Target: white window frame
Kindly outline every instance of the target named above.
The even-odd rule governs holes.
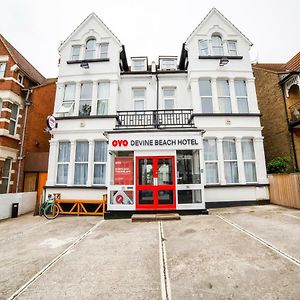
[[[74,110],[75,103],[76,85],[75,83],[68,83],[64,85],[64,92],[62,104],[59,107],[57,111],[57,113],[61,113],[65,114],[66,113],[70,113],[73,108]],[[66,90],[68,86],[74,86],[73,91],[74,89],[74,93],[72,99],[66,99]]]
[[[234,82],[234,86],[236,99],[237,103],[238,111],[240,113],[249,113],[249,103],[247,89],[247,84],[246,80],[242,79],[235,79]],[[244,82],[246,94],[247,95],[243,96],[237,95],[236,82],[237,82],[240,81]],[[247,110],[245,111],[241,111],[240,108],[241,106],[238,104],[242,101],[245,101],[247,104]]]
[[[107,115],[108,113],[108,108],[110,96],[110,82],[98,82],[97,89],[97,115]],[[108,97],[101,98],[100,95],[100,86],[103,84],[107,84],[108,86]],[[101,103],[103,103],[105,105],[105,109],[104,113],[100,113],[99,111]]]
[[[199,90],[200,99],[201,111],[203,113],[213,113],[213,105],[212,88],[212,83],[211,79],[207,78],[200,78],[198,82]],[[208,81],[210,84],[211,95],[202,95],[200,84],[201,81]],[[204,106],[203,104],[204,100],[210,100],[211,107],[211,111],[204,111]]]
[[[7,62],[0,62],[0,78],[4,78],[5,77],[6,63]]]
[[[227,51],[229,56],[236,56],[238,55],[237,48],[237,41],[235,40],[227,40]],[[231,45],[234,45],[234,49],[231,49]]]
[[[210,54],[209,44],[209,40],[205,39],[202,39],[198,41],[199,52],[199,56],[209,56]],[[204,42],[206,45],[203,47]]]
[[[70,161],[71,147],[71,143],[68,141],[60,141],[58,144],[58,151],[57,162],[56,179],[56,184],[59,185],[65,185],[69,182],[68,181],[70,166]],[[59,161],[59,157],[60,153],[59,154],[60,148],[60,144],[69,144],[69,160],[67,161]],[[67,177],[67,181],[63,183],[59,183],[58,180],[58,171],[59,165],[67,165],[68,172]]]
[[[219,184],[220,182],[219,166],[218,153],[218,145],[217,138],[204,138],[203,141],[204,156],[205,168],[205,176],[206,184],[208,185]],[[205,141],[214,141],[215,145],[216,157],[215,159],[206,159],[205,156]],[[207,182],[207,174],[206,169],[207,171],[206,165],[209,164],[214,164],[216,165],[217,177],[217,181],[215,182]]]
[[[22,85],[23,85],[24,79],[24,74],[20,73],[18,73],[17,77],[17,81]]]
[[[85,186],[87,183],[89,179],[89,146],[90,146],[88,141],[76,141],[75,152],[74,169],[74,185]],[[78,166],[79,165],[86,165],[87,167],[87,173],[86,182],[84,183],[77,183],[75,182],[76,170],[76,166]],[[76,157],[77,147],[79,143],[83,143],[87,144],[87,160],[85,161],[76,161]]]
[[[224,138],[222,142],[223,154],[224,171],[225,175],[226,184],[238,184],[239,182],[239,172],[238,165],[237,154],[237,150],[236,139],[234,138]],[[237,176],[237,181],[235,182],[227,182],[226,177],[226,166],[225,168],[226,163],[230,163],[230,164],[234,163],[236,164]],[[225,151],[224,142],[226,142],[229,141],[234,142],[235,152],[235,159],[226,159],[225,156]]]
[[[245,165],[247,163],[255,164],[254,165],[255,174],[256,180],[254,181],[248,181],[246,177],[246,171],[245,173],[245,177],[246,183],[257,183],[257,177],[256,166],[255,149],[254,150],[255,144],[253,138],[242,138],[242,142],[241,140],[242,146],[242,157],[244,166],[244,170],[246,170]],[[253,158],[245,158],[244,155],[243,146],[245,142],[248,142],[251,141],[253,150]]]
[[[15,135],[16,133],[18,121],[19,109],[19,108],[18,104],[14,103],[12,105],[10,118],[9,129],[9,134],[11,135]],[[17,107],[16,119],[15,117],[15,120],[12,116],[13,107]],[[11,124],[14,123],[13,133],[11,133]]]
[[[107,171],[107,142],[102,140],[95,140],[94,142],[93,165],[93,185],[97,186],[98,185],[106,185],[107,183],[107,175],[106,177]],[[104,143],[106,145],[105,150],[106,151],[105,156],[106,160],[104,161],[95,161],[95,155],[96,143]],[[97,165],[103,165],[105,170],[104,173],[104,182],[100,183],[95,183],[95,166]]]
[[[80,59],[81,45],[72,45],[71,50],[71,58],[70,56],[71,61],[81,60]],[[75,49],[79,49],[79,51],[78,55],[75,55],[74,52]],[[79,58],[74,58],[77,57]]]
[[[144,87],[133,87],[132,90],[133,107],[133,110],[138,111],[144,111],[145,109],[146,90],[146,88]],[[136,90],[143,90],[144,92],[144,97],[135,97],[134,92]],[[136,109],[136,103],[138,102],[142,102],[143,100],[143,109]]]
[[[213,34],[211,37],[211,52],[213,56],[224,56],[224,43],[222,38],[221,35],[217,34]],[[221,45],[213,45],[213,39],[215,38],[219,38],[220,44]],[[218,49],[218,51],[215,50]],[[222,51],[219,51],[220,50]],[[220,52],[222,53],[219,53]]]
[[[6,170],[3,166],[3,170],[1,181],[2,179],[1,188],[2,189],[3,187],[3,181],[6,180],[7,180],[7,184],[6,191],[3,191],[3,194],[5,194],[9,192],[10,182],[11,175],[12,163],[12,159],[10,158],[6,158],[4,162],[4,165],[8,160],[9,162],[8,174],[7,176],[3,176],[4,175],[4,171],[6,171]],[[2,193],[2,190],[1,189],[0,194]]]
[[[176,87],[163,87],[162,90],[163,97],[163,101],[164,109],[167,110],[171,110],[175,109],[176,105],[175,103],[176,95]],[[173,101],[173,107],[171,108],[166,108],[166,101]],[[165,92],[166,91],[168,91],[166,90],[173,91],[173,96],[169,96],[167,95],[166,97]]]
[[[177,70],[177,58],[168,57],[170,58],[165,57],[167,58],[160,58],[160,70]],[[167,63],[166,65],[166,62],[173,62],[171,63]]]
[[[93,95],[93,91],[94,85],[93,87],[93,82],[82,82],[80,86],[80,96],[79,100],[78,115],[84,117],[89,116],[91,115],[92,103]],[[91,97],[89,98],[82,98],[82,89],[85,84],[87,84],[91,85]],[[85,104],[90,106],[90,110],[88,114],[85,114],[81,113],[81,106],[82,102],[84,102],[83,106]],[[84,103],[87,102],[89,103]]]
[[[132,63],[131,67],[131,71],[138,71],[138,72],[142,71],[146,71],[147,69],[147,59],[145,58],[131,58]],[[142,62],[141,65],[137,66],[134,64],[138,62]]]
[[[85,60],[94,59],[96,58],[96,38],[92,37],[88,38],[85,44],[85,57],[84,55]],[[87,49],[88,42],[93,40],[94,42],[94,48],[90,50]],[[87,57],[87,53],[92,53],[92,57]]]
[[[108,42],[102,42],[104,43],[100,43],[99,50],[99,58],[102,59],[106,59],[108,58],[108,54],[109,44]]]
[[[220,78],[221,79],[217,79],[216,84],[217,82],[218,99],[219,111],[222,113],[232,113],[232,103],[230,91],[230,83],[228,79],[224,79]],[[220,95],[219,92],[218,86],[220,82],[226,82],[227,86],[228,84],[228,89],[229,95]],[[222,101],[225,102],[226,100],[228,101],[229,99],[230,106],[230,110],[228,111],[224,111],[226,110],[222,108],[225,107],[226,107]]]

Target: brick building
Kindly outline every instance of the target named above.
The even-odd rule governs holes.
[[[300,52],[286,63],[258,63],[253,65],[253,70],[256,81],[256,88],[259,108],[262,114],[261,118],[263,129],[265,152],[267,162],[278,156],[288,156],[292,158],[294,170],[299,170],[300,164]]]
[[[47,153],[49,134],[42,135],[40,130],[41,122],[41,118],[46,119],[47,109],[39,103],[39,97],[52,111],[53,100],[51,104],[51,96],[47,99],[42,99],[43,93],[48,93],[48,90],[55,90],[54,83],[47,82],[45,78],[0,34],[0,193],[9,193],[23,191],[23,165],[26,152],[33,151],[39,151],[38,147]],[[34,148],[32,145],[36,140],[38,144]],[[24,136],[27,131],[28,137]],[[28,151],[24,148],[28,146]],[[37,90],[34,88],[40,86]]]

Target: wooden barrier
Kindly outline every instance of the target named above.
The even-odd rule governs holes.
[[[273,174],[268,176],[270,185],[269,187],[270,191],[270,203],[276,204],[288,207],[300,209],[300,174]]]
[[[72,215],[97,215],[104,216],[105,212],[106,212],[107,196],[108,195],[104,194],[103,199],[99,200],[77,199],[66,199],[56,198],[55,202],[59,208],[60,211],[59,214]]]

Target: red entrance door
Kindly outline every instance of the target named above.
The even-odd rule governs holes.
[[[141,210],[157,210],[174,209],[176,208],[175,175],[175,161],[174,156],[154,156],[148,157],[136,157],[136,209]]]

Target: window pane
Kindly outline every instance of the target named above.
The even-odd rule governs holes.
[[[206,183],[210,184],[213,183],[217,183],[219,182],[218,177],[218,167],[217,162],[212,162],[210,163],[205,163],[206,175]]]
[[[94,58],[96,50],[96,40],[94,39],[89,39],[86,44],[86,48],[85,57],[86,59],[90,59]]]
[[[79,60],[80,50],[80,46],[72,46],[72,60]]]
[[[65,85],[64,95],[64,99],[62,100],[66,101],[75,100],[75,84],[69,84]]]
[[[0,98],[0,114],[2,110],[3,99],[1,98]]]
[[[200,96],[212,96],[211,83],[211,81],[209,80],[201,80],[203,79],[199,80],[199,86],[200,92]]]
[[[144,100],[135,100],[134,103],[134,110],[144,110]]]
[[[0,76],[1,78],[4,77],[5,73],[6,63],[0,63]]]
[[[230,98],[226,97],[219,97],[219,108],[220,112],[227,113],[231,113],[232,111],[231,105],[231,101]]]
[[[14,104],[12,105],[11,114],[11,118],[15,120],[17,119],[18,109],[18,105]]]
[[[224,96],[228,96],[229,98],[230,94],[229,84],[228,80],[217,80],[217,92],[219,97]]]
[[[143,88],[135,88],[137,89],[133,89],[133,97],[136,98],[144,98],[145,96],[145,89]]]
[[[144,59],[136,59],[132,60],[132,70],[135,71],[142,71],[146,70],[146,60]]]
[[[0,193],[3,194],[7,193],[8,191],[8,183],[9,179],[5,178],[2,178],[2,181]]]
[[[166,97],[174,97],[175,95],[175,89],[173,88],[164,88],[163,91],[163,96]]]
[[[67,184],[68,174],[68,164],[59,164],[57,170],[57,183],[60,184]]]
[[[2,177],[9,177],[10,170],[11,166],[11,159],[6,159],[4,163],[2,175]]]
[[[245,174],[246,182],[256,182],[257,180],[256,173],[255,162],[245,162],[244,164]]]
[[[60,142],[59,145],[59,149],[58,162],[69,162],[70,160],[70,142]]]
[[[200,167],[199,151],[197,150],[178,150],[177,153],[177,180],[178,184],[201,184]]]
[[[80,99],[92,99],[92,95],[93,83],[83,83],[81,86]]]
[[[216,36],[212,36],[211,42],[212,40],[212,45],[213,55],[219,55],[217,56],[224,55],[223,47],[222,42],[222,40],[220,36],[214,35]]]
[[[85,164],[80,163],[76,163],[75,166],[74,183],[75,184],[80,184],[85,185],[87,181],[88,171],[88,164],[84,163]]]
[[[88,160],[88,150],[89,146],[88,142],[77,142],[76,145],[76,150],[75,161],[78,162],[87,162]]]
[[[179,190],[178,193],[178,203],[181,204],[202,203],[201,194],[201,190]]]
[[[237,41],[228,41],[228,50],[230,55],[237,55],[236,42]]]
[[[165,99],[164,103],[165,107],[166,110],[170,109],[174,109],[174,100],[172,99]]]
[[[107,115],[108,113],[108,101],[106,100],[98,100],[97,105],[97,115]]]
[[[102,82],[98,84],[97,98],[100,99],[108,99],[110,95],[110,83],[108,82]]]
[[[241,113],[249,113],[248,100],[247,98],[237,98],[238,110]]]
[[[105,184],[106,166],[105,164],[95,164],[94,167],[94,184]]]
[[[223,152],[224,160],[236,160],[237,158],[236,154],[236,150],[235,141],[233,140],[224,140],[223,143]]]
[[[169,70],[172,69],[176,69],[176,60],[174,59],[162,59],[161,62],[161,69]]]
[[[212,98],[210,97],[201,97],[201,108],[203,113],[212,113],[213,111],[213,107]]]
[[[94,161],[97,162],[106,162],[107,158],[107,143],[104,141],[97,141],[95,142],[94,153]]]
[[[89,100],[81,100],[79,104],[79,116],[89,116],[91,112],[91,102],[93,101]]]
[[[9,133],[10,135],[14,135],[15,133],[16,123],[17,122],[11,119],[9,125]]]
[[[108,56],[108,43],[104,43],[100,45],[100,58],[107,58]]]
[[[224,163],[224,167],[225,177],[226,183],[238,183],[238,167],[237,162],[226,162]]]
[[[217,144],[215,139],[205,139],[203,140],[204,146],[204,158],[206,161],[209,160],[216,160],[218,159],[217,154]]]
[[[243,139],[242,142],[242,149],[243,159],[246,160],[254,160],[255,158],[254,148],[253,144],[253,140],[251,139]]]
[[[235,92],[237,97],[240,96],[247,96],[247,92],[246,83],[244,80],[236,80],[234,81],[235,87]]]
[[[209,54],[208,51],[208,41],[206,40],[200,40],[199,43],[200,55],[207,56]]]

